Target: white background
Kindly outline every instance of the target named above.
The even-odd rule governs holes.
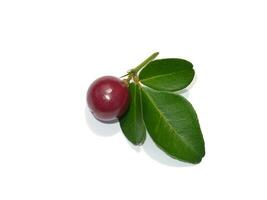
[[[153,1],[137,0],[133,1],[119,0],[97,0],[93,1],[67,0],[24,1],[2,0],[0,4],[0,200],[17,199],[37,200],[82,199],[181,199],[185,200],[198,199],[266,199],[267,171],[267,139],[266,114],[267,32],[266,23],[267,15],[265,1],[253,0],[194,1],[190,0],[179,1],[171,0]],[[154,51],[161,51],[159,58],[178,57],[190,60],[194,64],[197,77],[190,91],[184,94],[193,104],[198,114],[206,144],[206,156],[199,165],[189,165],[171,159],[155,147],[149,138],[142,148],[136,148],[129,144],[120,130],[119,124],[103,124],[94,119],[87,109],[85,97],[88,86],[96,78],[103,75],[121,76],[129,69],[135,66]]]

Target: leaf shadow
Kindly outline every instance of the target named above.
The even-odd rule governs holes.
[[[191,95],[190,94],[189,90],[193,87],[197,80],[197,75],[195,75],[191,83],[185,88],[179,91],[173,93],[178,94],[184,96],[186,98],[187,98]]]
[[[142,150],[142,146],[138,145],[134,145],[130,142],[128,141],[130,140],[127,140],[126,136],[125,138],[127,141],[127,142],[132,149],[138,153],[140,153]],[[123,134],[123,133],[122,132],[122,134]]]
[[[120,128],[118,121],[119,120],[115,120],[111,122],[104,122],[96,119],[90,111],[88,107],[86,105],[85,110],[85,116],[86,122],[90,130],[95,134],[99,136],[105,137],[109,137],[114,135],[121,131]]]

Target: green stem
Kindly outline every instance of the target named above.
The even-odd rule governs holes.
[[[124,75],[119,78],[123,78],[129,75],[128,73]]]
[[[159,52],[156,52],[151,55],[136,67],[133,69],[129,71],[133,73],[136,74],[137,74],[139,70],[140,70],[150,62],[154,60],[159,54]]]

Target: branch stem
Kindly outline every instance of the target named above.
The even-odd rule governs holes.
[[[159,54],[159,52],[156,52],[154,53],[147,58],[141,63],[136,67],[134,69],[130,70],[130,73],[136,74],[145,66],[150,62],[154,60]]]

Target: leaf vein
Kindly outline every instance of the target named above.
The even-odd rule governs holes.
[[[190,149],[197,154],[199,154],[192,146],[187,144],[185,141],[184,137],[182,135],[178,134],[173,134],[178,132],[172,127],[172,125],[170,123],[170,122],[166,117],[162,111],[158,109],[158,108],[155,104],[154,100],[143,90],[146,95],[155,109],[159,112],[160,116],[163,119],[161,120],[165,120],[167,125],[172,131],[171,131],[174,136],[180,138],[181,141]]]

